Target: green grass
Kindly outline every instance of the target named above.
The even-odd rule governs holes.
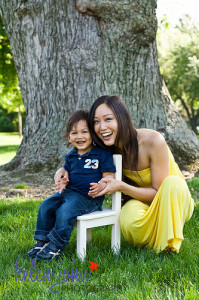
[[[87,250],[87,257],[83,263],[76,257],[76,227],[73,231],[70,243],[65,249],[63,257],[51,262],[36,261],[35,269],[31,278],[34,280],[37,272],[41,271],[39,279],[49,270],[50,276],[52,275],[51,281],[38,280],[25,282],[18,279],[19,269],[21,269],[21,280],[26,268],[28,280],[32,261],[26,257],[26,253],[34,244],[33,238],[39,206],[42,200],[19,198],[19,197],[11,199],[0,200],[0,299],[113,299],[181,299],[192,300],[199,299],[199,265],[198,261],[199,253],[199,203],[196,205],[194,213],[190,221],[185,224],[184,231],[184,239],[179,254],[168,252],[158,254],[144,248],[136,248],[122,237],[121,250],[119,255],[114,255],[110,249],[111,239],[111,230],[110,226],[94,228],[92,245],[89,244]],[[71,275],[73,260],[75,258],[75,269],[78,268],[78,278],[81,272],[87,271],[87,279],[90,272],[89,266],[91,261],[96,262],[99,266],[97,270],[93,270],[88,281],[79,281],[70,279],[64,283],[63,279],[64,269],[66,274],[65,281],[67,278],[67,269]],[[192,196],[196,199],[198,185],[192,187]],[[59,292],[59,275],[63,284],[60,288],[60,292],[56,294],[51,292]],[[189,181],[189,185],[193,185],[196,180]],[[18,258],[18,267],[16,273],[16,262]]]
[[[13,188],[16,189],[28,189],[31,188],[26,185],[27,184],[22,183],[18,183],[14,185]]]
[[[197,204],[192,219],[184,226],[184,240],[179,254],[166,252],[158,254],[144,248],[136,248],[122,238],[120,255],[114,255],[111,250],[111,227],[107,226],[93,229],[93,242],[88,245],[86,258],[83,263],[76,257],[76,227],[73,231],[70,243],[65,249],[63,257],[51,262],[45,262],[37,261],[32,277],[34,279],[37,272],[41,271],[40,277],[49,270],[52,280],[30,281],[20,281],[18,277],[19,268],[22,277],[26,268],[29,278],[32,261],[25,256],[34,243],[33,237],[35,229],[38,210],[42,199],[29,199],[17,197],[12,199],[4,199],[0,201],[0,299],[105,299],[154,299],[179,299],[192,300],[199,299],[199,281],[198,277],[199,269],[198,259],[199,255],[199,205],[198,201],[199,187],[199,178],[194,178],[188,182],[189,188]],[[13,158],[20,142],[18,135],[0,133],[0,164],[4,164]],[[62,282],[65,268],[71,273],[73,262],[75,258],[75,269],[77,268],[79,277],[81,271],[87,270],[87,279],[90,272],[89,266],[91,260],[99,265],[98,269],[93,271],[88,282],[75,280],[66,282],[60,287],[60,292],[56,294],[51,292],[59,292],[59,285],[52,286],[59,282],[59,274]],[[18,258],[18,268],[16,273],[16,262]]]
[[[193,177],[191,181],[190,179],[187,183],[190,191],[193,197],[197,195],[199,196],[199,178],[197,177],[194,178]]]
[[[19,138],[18,133],[2,133],[1,131],[0,136],[0,165],[6,164],[8,162],[12,159],[13,159],[16,154],[18,148],[21,142],[22,138]]]

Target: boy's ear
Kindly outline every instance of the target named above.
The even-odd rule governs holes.
[[[70,144],[70,137],[69,133],[66,137],[68,143],[69,142]]]

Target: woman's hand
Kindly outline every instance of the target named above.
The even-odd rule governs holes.
[[[63,168],[59,168],[55,174],[54,179],[56,185],[59,190],[60,194],[62,191],[66,186],[69,181],[69,175],[67,171]]]
[[[62,179],[65,178],[63,179],[68,179],[68,172],[62,167],[63,168],[59,168],[56,172],[54,178],[55,184],[57,185],[59,179],[60,181],[61,177]]]
[[[68,183],[68,180],[64,179],[60,179],[58,182],[57,187],[59,190],[60,195],[61,193],[66,187]]]
[[[100,192],[96,195],[94,196],[97,197],[107,194],[105,195],[109,195],[117,191],[120,191],[121,184],[122,182],[113,178],[103,178],[99,181],[102,183],[106,183],[106,187]]]

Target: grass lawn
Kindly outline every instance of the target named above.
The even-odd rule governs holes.
[[[158,254],[144,248],[136,248],[122,238],[121,250],[119,255],[114,255],[110,249],[111,237],[111,227],[107,226],[93,229],[93,241],[88,246],[86,260],[81,264],[76,255],[76,227],[73,231],[71,241],[64,251],[64,255],[56,260],[51,262],[36,261],[26,258],[26,253],[34,244],[33,236],[35,229],[38,209],[42,199],[19,198],[0,200],[0,286],[0,299],[115,299],[199,299],[199,265],[198,261],[199,253],[199,203],[197,203],[192,219],[184,226],[184,240],[179,254],[168,252]],[[189,182],[191,192],[194,197],[198,192],[199,178],[196,183]],[[100,266],[94,271],[89,270],[90,261],[95,262]],[[70,278],[74,262],[74,281]],[[78,270],[75,276],[75,269]]]
[[[199,187],[199,178],[194,178],[187,183],[191,193],[196,202],[195,210],[191,220],[184,225],[184,239],[179,254],[168,252],[157,254],[145,248],[136,248],[122,237],[121,250],[117,256],[111,252],[111,226],[93,228],[93,242],[87,246],[87,257],[83,263],[76,257],[76,227],[73,231],[70,243],[65,249],[63,256],[52,262],[35,261],[27,258],[26,254],[34,244],[33,236],[35,230],[38,210],[42,199],[29,199],[20,197],[0,200],[0,299],[86,299],[130,299],[134,300],[147,299],[177,299],[194,300],[199,299],[199,261],[199,205],[198,201]],[[14,155],[20,142],[17,134],[6,134],[0,133],[0,159],[5,163],[4,151],[6,150],[8,162],[11,158],[10,153]],[[90,261],[95,262],[100,266],[96,270],[90,271]],[[73,265],[75,270],[72,275]]]
[[[16,154],[18,148],[21,142],[22,138],[19,138],[19,137],[18,133],[4,133],[0,132],[0,165],[2,165],[8,162],[12,159],[13,159]]]

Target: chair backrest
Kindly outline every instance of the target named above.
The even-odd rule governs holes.
[[[122,178],[122,155],[118,154],[114,154],[113,157],[114,163],[116,168],[115,179],[117,180],[121,180]],[[121,192],[114,192],[112,196],[112,210],[116,211],[120,211],[121,209]]]

